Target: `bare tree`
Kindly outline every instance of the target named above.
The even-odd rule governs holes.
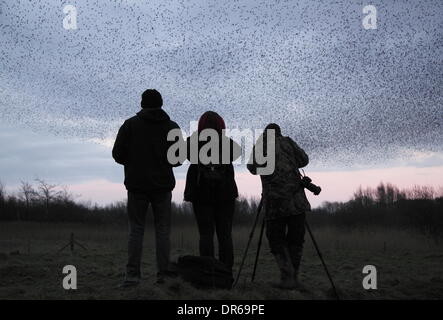
[[[64,185],[63,185],[59,187],[60,189],[59,193],[58,194],[58,200],[64,203],[69,203],[74,202],[76,198],[80,197],[80,195],[71,193],[69,190],[68,186]]]
[[[431,186],[424,186],[414,185],[412,188],[407,191],[409,200],[410,199],[425,199],[430,200],[434,199],[436,193],[433,187]]]
[[[5,199],[5,189],[4,185],[0,179],[0,202],[4,201]]]
[[[373,204],[375,200],[375,192],[372,188],[368,188],[370,187],[364,189],[360,186],[354,193],[353,197],[354,201],[360,205],[361,206],[369,206]]]
[[[37,195],[37,192],[36,192],[31,184],[27,182],[23,181],[21,181],[21,183],[19,191],[19,195],[20,199],[24,201],[26,205],[26,209],[28,210],[31,202]]]
[[[383,183],[380,183],[376,188],[375,194],[376,194],[377,203],[383,206],[386,205],[387,201],[387,194],[385,186]]]
[[[341,206],[341,203],[335,202],[325,201],[321,204],[321,208],[328,214],[333,214],[339,211]]]
[[[42,179],[35,179],[38,184],[38,191],[39,189],[38,195],[40,199],[44,202],[46,211],[46,216],[49,217],[49,207],[51,202],[55,200],[60,196],[61,192],[57,190],[58,186],[54,184],[50,184],[45,181]]]
[[[400,191],[395,185],[388,183],[387,183],[385,188],[386,192],[386,203],[389,205],[391,205],[402,198]]]

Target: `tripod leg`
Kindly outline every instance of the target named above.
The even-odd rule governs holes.
[[[262,201],[261,199],[257,210],[257,212],[256,217],[251,231],[249,237],[247,245],[243,256],[242,261],[239,268],[236,279],[233,285],[234,288],[237,284],[239,280],[241,272],[243,268],[249,247],[254,234],[255,230],[259,217],[261,210],[262,205]]]
[[[264,217],[262,222],[260,234],[258,242],[257,251],[252,275],[251,282],[254,282],[255,277],[256,273],[257,266],[260,252],[262,241],[265,225],[265,217]]]
[[[74,240],[75,245],[76,244],[85,250],[86,250],[88,249],[76,240]]]
[[[315,248],[318,255],[321,261],[326,273],[329,280],[331,284],[331,286],[338,301],[339,300],[340,300],[339,296],[332,278],[326,265],[318,246],[316,241],[310,228],[306,220],[305,219],[305,223],[306,229],[307,229]]]
[[[68,242],[67,244],[57,251],[57,252],[61,252],[62,251],[72,243]]]

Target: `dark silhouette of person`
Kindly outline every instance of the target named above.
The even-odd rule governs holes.
[[[241,150],[239,145],[224,134],[225,124],[223,118],[215,112],[207,111],[199,119],[197,131],[187,139],[188,157],[191,162],[187,172],[184,200],[192,202],[193,208],[199,231],[199,247],[200,255],[214,257],[214,232],[218,236],[219,260],[232,270],[234,258],[233,254],[232,225],[235,207],[235,199],[239,196],[234,176],[234,168],[232,162],[241,155]],[[200,157],[196,161],[192,161],[193,144],[197,144],[194,150],[199,152],[205,144],[211,142],[210,138],[206,141],[198,141],[198,136],[208,129],[213,131],[218,138],[218,160],[203,164]],[[223,145],[228,146],[224,150]],[[209,154],[214,151],[210,149]]]
[[[156,245],[157,273],[157,283],[163,283],[165,277],[173,275],[168,269],[170,253],[171,205],[171,192],[175,186],[175,180],[172,167],[167,158],[167,150],[175,141],[167,141],[168,132],[179,127],[162,108],[163,101],[159,92],[151,88],[142,93],[141,105],[142,109],[134,116],[126,120],[119,129],[112,152],[113,157],[117,163],[124,165],[124,172],[125,176],[124,183],[128,192],[127,208],[129,221],[128,262],[126,268],[126,276],[122,286],[128,286],[137,285],[141,278],[141,259],[146,216],[149,205],[151,204],[154,216]]]
[[[274,285],[279,288],[290,289],[301,286],[298,279],[299,269],[301,261],[305,234],[305,223],[306,211],[311,210],[310,205],[306,197],[300,174],[298,169],[307,165],[309,161],[307,154],[290,137],[282,136],[280,127],[272,122],[266,128],[254,147],[247,168],[253,174],[257,174],[257,169],[264,164],[258,164],[255,157],[255,150],[258,143],[263,143],[264,153],[269,151],[267,139],[270,128],[274,132],[275,140],[268,143],[274,143],[275,168],[272,174],[260,175],[262,186],[262,207],[265,213],[266,225],[266,233],[271,251],[274,256],[280,271],[280,282]]]

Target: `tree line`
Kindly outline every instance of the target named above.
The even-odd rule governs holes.
[[[309,213],[308,218],[311,224],[318,226],[331,226],[354,229],[374,226],[412,229],[434,235],[443,235],[443,187],[438,190],[428,186],[417,186],[407,189],[401,189],[391,184],[380,183],[376,188],[359,188],[348,202],[324,202],[320,207],[316,208]],[[16,193],[7,193],[0,181],[0,221],[24,221],[106,223],[125,224],[127,220],[126,211],[126,203],[123,201],[104,206],[80,203],[67,187],[49,183],[42,179],[36,179],[33,183],[22,181]],[[259,199],[247,199],[240,197],[237,201],[235,213],[234,224],[250,224],[254,218],[259,204]],[[175,224],[195,223],[191,203],[172,203],[172,218]],[[147,219],[152,221],[152,214]]]
[[[320,208],[314,209],[310,217],[313,223],[320,225],[330,225],[353,229],[358,228],[366,228],[369,226],[376,226],[380,227],[409,229],[439,237],[443,236],[443,189],[441,186],[439,190],[429,186],[414,186],[410,188],[401,190],[394,185],[381,183],[375,188],[359,188],[354,194],[350,201],[342,202],[324,202]]]
[[[126,210],[126,201],[120,201],[104,206],[76,201],[77,196],[70,192],[68,187],[66,186],[49,183],[43,179],[35,179],[33,183],[26,181],[21,181],[20,185],[14,193],[7,193],[4,184],[0,183],[0,221],[26,221],[49,222],[73,222],[96,223],[113,223],[117,224],[126,223],[127,219]],[[234,223],[245,223],[249,222],[252,212],[255,212],[258,205],[258,201],[239,198],[237,201]],[[191,204],[184,202],[180,204],[172,202],[172,217],[175,223],[181,224],[194,223],[194,218]],[[152,214],[148,214],[148,222],[152,220]]]

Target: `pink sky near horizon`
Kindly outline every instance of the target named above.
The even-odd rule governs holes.
[[[347,171],[310,171],[309,175],[315,183],[322,187],[322,193],[318,196],[314,196],[307,190],[307,194],[312,206],[316,207],[325,201],[348,201],[359,186],[366,187],[376,187],[380,182],[387,183],[392,183],[401,189],[413,187],[414,185],[431,186],[435,188],[441,193],[443,192],[443,166],[436,166],[434,167],[402,167],[370,169]],[[89,201],[102,205],[109,204],[113,202],[126,199],[126,191],[122,183],[118,183],[110,182],[104,179],[99,179],[77,184],[70,185],[69,190],[76,194],[82,195],[76,200],[85,201]],[[243,170],[236,171],[236,180],[240,195],[247,197],[259,197],[261,192],[261,184],[258,176],[254,176]],[[183,201],[183,192],[185,184],[185,179],[177,179],[176,187],[173,191],[173,201],[179,203]]]

